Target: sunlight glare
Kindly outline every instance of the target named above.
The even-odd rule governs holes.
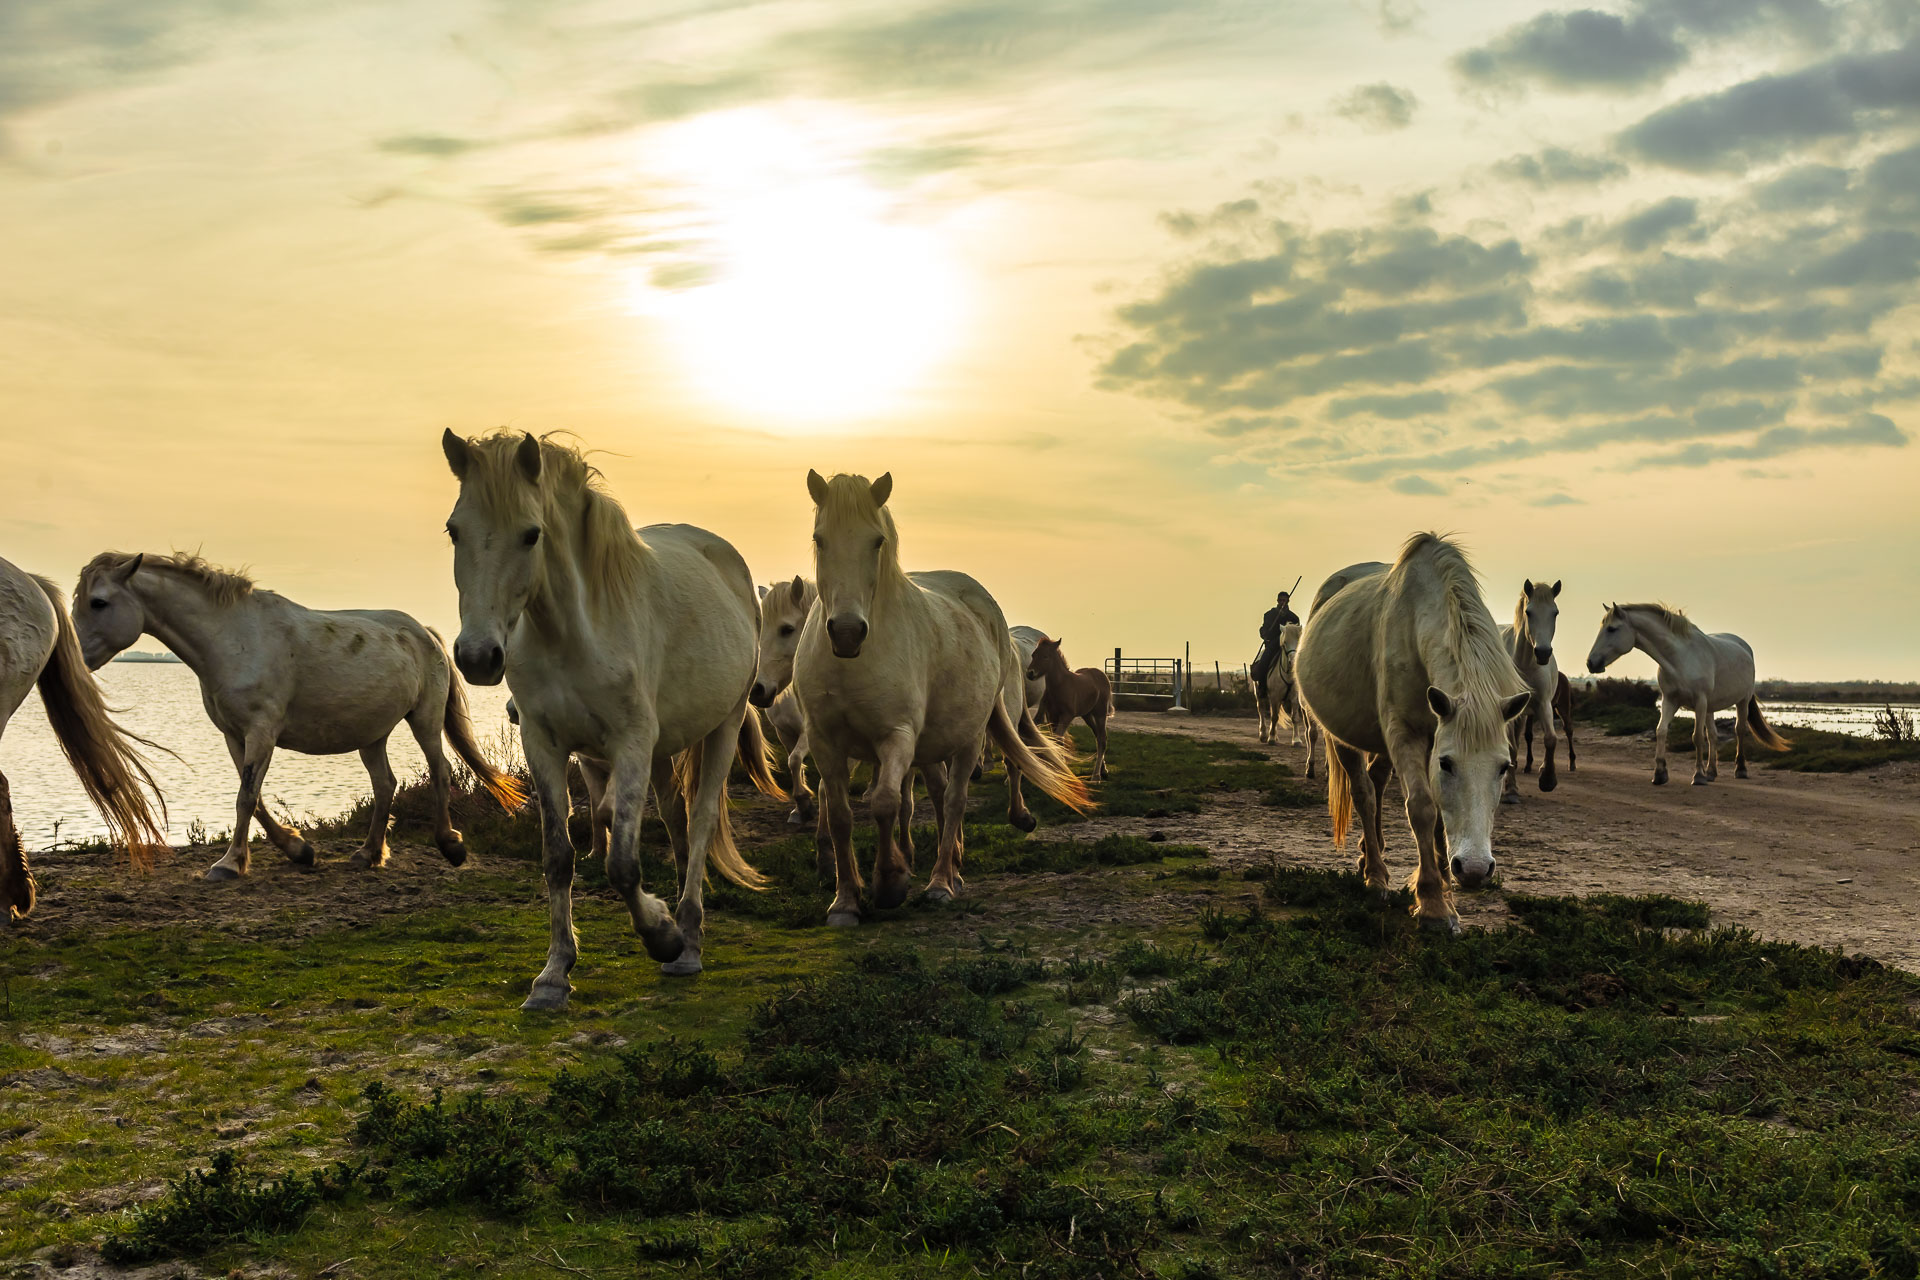
[[[784,428],[840,425],[895,409],[951,346],[961,311],[960,277],[937,231],[903,221],[894,199],[858,172],[859,136],[755,109],[715,113],[663,129],[647,168],[668,177],[689,206],[684,232],[690,251],[676,269],[688,283],[671,288],[657,271],[633,281],[633,309],[658,319],[677,347],[685,372],[703,394],[765,425]]]

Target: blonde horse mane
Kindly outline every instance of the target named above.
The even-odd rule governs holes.
[[[843,473],[832,477],[826,484],[825,499],[819,506],[820,513],[829,528],[855,524],[877,528],[887,536],[881,554],[882,575],[903,575],[899,553],[899,539],[896,526],[888,507],[874,502],[871,483],[865,476]]]
[[[795,579],[783,580],[768,585],[762,605],[763,614],[791,606],[804,617],[818,597],[818,588],[812,580],[800,577]],[[803,584],[797,600],[793,589],[794,580]]]
[[[590,599],[623,608],[636,605],[645,576],[649,548],[634,530],[624,508],[604,487],[602,475],[577,448],[556,441],[552,433],[538,438],[541,461],[537,495],[531,492],[515,457],[526,434],[503,429],[468,441],[471,461],[465,482],[476,485],[482,506],[495,511],[519,511],[540,521],[544,536],[559,542],[576,559],[587,581],[594,585]]]
[[[87,582],[100,572],[112,573],[124,570],[134,559],[139,559],[141,570],[157,570],[176,574],[203,587],[214,603],[221,606],[231,606],[246,598],[256,588],[253,580],[241,572],[222,569],[212,565],[196,552],[175,552],[168,555],[141,554],[107,551],[95,556],[84,568],[74,592],[74,602],[78,603]]]
[[[1649,613],[1655,615],[1675,636],[1684,637],[1695,633],[1698,629],[1681,610],[1659,603],[1643,602],[1622,605],[1618,604],[1611,605],[1603,621],[1631,613]]]
[[[1435,533],[1415,534],[1404,546],[1390,573],[1396,578],[1404,577],[1415,562],[1423,559],[1431,565],[1441,589],[1442,607],[1438,612],[1443,644],[1424,654],[1435,685],[1455,699],[1473,738],[1505,739],[1505,725],[1500,706],[1507,698],[1527,691],[1484,603],[1477,575],[1459,546]]]

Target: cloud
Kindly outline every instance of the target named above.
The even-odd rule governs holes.
[[[1698,222],[1698,203],[1691,198],[1671,197],[1628,216],[1614,228],[1613,235],[1629,252],[1638,253],[1663,243],[1685,229],[1695,227]]]
[[[1402,420],[1437,414],[1444,411],[1452,401],[1452,397],[1443,391],[1433,390],[1398,396],[1378,395],[1338,398],[1331,401],[1328,407],[1328,417],[1337,421],[1360,415],[1393,420]]]
[[[1712,94],[1688,98],[1655,112],[1624,131],[1617,140],[1623,151],[1648,162],[1691,172],[1738,171],[1816,142],[1859,138],[1874,116],[1910,117],[1920,113],[1920,40],[1919,36],[1898,48],[1877,52],[1849,53],[1788,73],[1757,77]]]
[[[1417,474],[1409,474],[1398,477],[1388,486],[1397,493],[1420,496],[1442,496],[1448,493],[1447,489]]]
[[[1550,508],[1574,505],[1585,505],[1584,501],[1562,491],[1553,493],[1531,500],[1529,505],[1541,508]]]
[[[1489,44],[1458,55],[1454,68],[1467,82],[1482,87],[1511,88],[1532,80],[1562,90],[1596,89],[1626,93],[1658,84],[1688,60],[1688,51],[1664,25],[1642,16],[1628,17],[1587,9],[1568,12],[1545,12],[1505,32]]]
[[[1352,121],[1371,131],[1386,132],[1404,129],[1411,125],[1418,102],[1413,92],[1382,82],[1358,87],[1334,101],[1332,108],[1335,114]]]
[[[380,140],[376,145],[378,150],[392,154],[413,155],[437,158],[451,158],[486,145],[470,139],[436,134],[397,135]]]
[[[1610,156],[1580,154],[1561,147],[1548,147],[1535,154],[1521,154],[1497,163],[1493,168],[1501,175],[1540,189],[1577,185],[1593,185],[1625,175],[1628,171],[1625,165]]]
[[[1814,448],[1905,447],[1911,439],[1889,419],[1880,414],[1864,413],[1848,424],[1821,428],[1782,426],[1763,431],[1751,443],[1727,445],[1696,443],[1675,451],[1642,459],[1638,465],[1647,468],[1670,467],[1703,467],[1713,462],[1727,460],[1762,460]]]

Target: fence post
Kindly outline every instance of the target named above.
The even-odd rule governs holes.
[[[1218,660],[1215,661],[1216,673],[1216,692],[1220,693],[1224,691],[1220,667]]]
[[[1183,682],[1182,659],[1174,659],[1173,682],[1172,681],[1173,704],[1175,708],[1184,708],[1184,703],[1182,698]]]
[[[1113,689],[1117,690],[1120,683],[1122,660],[1122,651],[1121,647],[1116,646],[1113,652],[1113,671],[1111,684]]]

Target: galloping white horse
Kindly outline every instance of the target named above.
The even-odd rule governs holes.
[[[1735,709],[1736,778],[1748,778],[1743,728],[1765,747],[1778,751],[1791,745],[1767,724],[1755,694],[1755,663],[1751,648],[1741,637],[1728,633],[1706,634],[1681,613],[1658,604],[1609,605],[1588,659],[1588,670],[1597,675],[1634,647],[1650,655],[1658,666],[1661,712],[1655,738],[1654,785],[1668,782],[1667,739],[1674,713],[1685,708],[1695,712],[1693,785],[1702,785],[1717,778],[1718,744],[1712,716],[1717,710]]]
[[[921,768],[940,821],[939,852],[925,893],[936,901],[957,896],[961,889],[962,826],[970,775],[980,751],[982,726],[1007,759],[1013,823],[1026,831],[1035,826],[1020,791],[1023,774],[1064,805],[1084,810],[1091,802],[1060,749],[1038,731],[1024,706],[1024,674],[998,603],[974,578],[951,570],[906,574],[900,566],[897,528],[885,505],[892,489],[890,473],[871,483],[855,474],[826,479],[810,470],[807,484],[816,507],[814,542],[820,598],[802,633],[793,673],[825,799],[819,833],[833,847],[837,893],[827,916],[830,925],[857,925],[862,878],[854,862],[848,784],[851,759],[876,764],[868,800],[878,831],[874,899],[880,907],[898,906],[909,893],[910,868],[891,836],[911,768]]]
[[[1559,680],[1558,662],[1552,648],[1558,614],[1557,597],[1563,585],[1559,580],[1549,585],[1527,579],[1518,600],[1513,623],[1500,626],[1500,635],[1522,680],[1533,695],[1526,714],[1510,726],[1510,743],[1517,760],[1522,729],[1537,720],[1542,730],[1544,761],[1539,780],[1540,791],[1549,793],[1556,788],[1555,753],[1557,742],[1553,712]],[[1516,772],[1509,770],[1503,788],[1502,803],[1516,803],[1520,800]]]
[[[1512,765],[1505,726],[1524,711],[1531,695],[1524,690],[1483,601],[1472,569],[1457,547],[1432,533],[1411,538],[1388,573],[1363,575],[1318,594],[1297,658],[1297,676],[1307,709],[1327,736],[1329,802],[1336,847],[1344,847],[1354,807],[1362,819],[1361,873],[1384,897],[1388,881],[1383,856],[1379,793],[1391,771],[1399,773],[1421,861],[1411,881],[1417,897],[1414,912],[1425,925],[1458,931],[1447,880],[1448,865],[1464,887],[1476,887],[1494,875],[1491,832],[1504,774]]]
[[[57,585],[0,559],[0,734],[31,688],[38,685],[49,724],[88,796],[105,820],[111,840],[126,847],[135,866],[146,868],[154,855],[167,849],[163,818],[156,816],[142,787],[158,798],[158,791],[134,747],[138,740],[112,722],[98,686],[89,674]],[[0,927],[33,911],[36,893],[25,850],[15,826],[9,787],[4,775],[0,775]]]
[[[511,812],[525,802],[523,787],[488,764],[474,737],[465,699],[438,635],[399,611],[314,611],[255,585],[243,575],[215,569],[194,554],[152,555],[105,552],[84,568],[73,598],[74,622],[88,666],[96,668],[147,633],[162,641],[200,680],[204,708],[223,734],[240,779],[234,830],[224,855],[203,873],[208,880],[230,880],[249,874],[249,823],[256,816],[271,842],[296,865],[313,865],[316,853],[298,830],[279,824],[262,801],[264,781],[276,747],[313,755],[359,753],[373,785],[373,815],[366,840],[349,861],[360,869],[386,862],[388,819],[397,784],[387,757],[387,740],[404,718],[428,763],[436,804],[436,845],[451,865],[463,864],[468,853],[448,811],[451,769],[441,748],[442,733],[485,788]]]
[[[672,976],[700,972],[706,863],[748,888],[764,883],[735,847],[726,813],[725,783],[739,742],[754,783],[770,796],[785,797],[771,776],[757,717],[745,715],[756,664],[757,609],[752,575],[730,543],[686,525],[654,525],[637,532],[577,449],[509,431],[467,440],[448,430],[441,444],[461,490],[448,522],[463,627],[453,653],[463,675],[476,684],[508,683],[519,715],[524,750],[541,801],[550,923],[549,955],[523,1008],[564,1008],[578,951],[570,901],[575,853],[568,832],[567,760],[573,752],[605,771],[610,789],[612,829],[605,867],[650,955]],[[675,788],[687,798],[688,859],[676,915],[641,887],[638,836],[650,782],[668,811]]]
[[[791,686],[794,658],[802,628],[818,594],[813,583],[798,574],[790,581],[760,587],[759,663],[748,701],[765,712],[768,723],[786,752],[791,794],[795,802],[787,823],[797,825],[815,820],[815,798],[807,783],[805,762],[809,753],[804,718]]]

